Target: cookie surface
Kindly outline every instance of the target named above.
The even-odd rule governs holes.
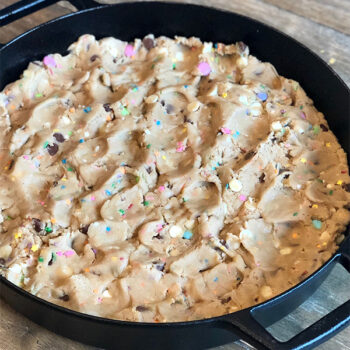
[[[230,45],[205,43],[196,38],[146,36],[130,44],[110,37],[97,41],[92,35],[85,35],[71,45],[67,56],[53,54],[31,63],[18,81],[8,85],[0,95],[0,272],[11,282],[48,301],[89,314],[123,320],[151,322],[171,322],[206,318],[232,312],[266,300],[288,289],[308,276],[332,256],[343,237],[342,233],[349,222],[350,180],[346,156],[324,118],[297,82],[278,75],[274,67],[250,55],[248,47],[242,42]]]

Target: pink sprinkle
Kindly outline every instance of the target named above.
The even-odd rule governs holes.
[[[120,257],[121,262],[123,259],[124,261],[124,257]]]
[[[306,119],[306,116],[304,112],[301,112],[301,117],[302,119]]]
[[[72,250],[67,250],[69,251],[64,252],[64,254],[67,258],[70,257],[76,253]]]
[[[242,202],[246,201],[247,197],[246,196],[242,194],[242,195],[239,196],[239,198]]]
[[[95,199],[95,196],[91,196],[91,201],[95,201],[96,197]]]
[[[159,186],[158,190],[159,192],[163,192],[165,189],[165,187],[163,186]]]
[[[101,303],[102,302],[102,298],[98,297],[98,302]]]
[[[176,152],[184,152],[186,148],[182,143],[183,142],[178,142],[177,145]]]
[[[27,155],[23,155],[23,158],[27,160],[29,159],[29,156]]]
[[[47,55],[49,56],[45,56],[43,60],[43,63],[48,67],[56,67],[57,65],[55,61],[52,56],[51,56]]]
[[[134,48],[132,45],[128,44],[125,48],[124,54],[128,57],[132,57],[135,53]]]
[[[63,252],[62,251],[58,251],[57,250],[56,255],[61,256],[63,256]]]
[[[135,104],[136,103],[135,99],[131,99],[131,104]]]
[[[222,128],[221,129],[222,133],[225,134],[230,134],[233,132],[228,128],[224,127]]]
[[[206,62],[200,62],[198,66],[198,70],[200,71],[201,75],[206,76],[210,74],[211,70],[211,69],[210,65]]]

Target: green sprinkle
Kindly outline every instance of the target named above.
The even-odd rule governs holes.
[[[184,203],[188,201],[188,199],[182,198],[182,199]]]
[[[117,210],[122,214],[120,215],[124,215],[125,213],[126,212],[122,209]]]
[[[230,79],[234,78],[230,75],[227,75],[228,80],[229,79]]]
[[[172,68],[174,71],[176,69],[176,65],[177,64],[173,63]]]
[[[149,149],[151,148],[151,144],[147,144],[146,148]]]
[[[49,233],[53,232],[53,229],[51,227],[47,227],[46,226],[45,231]]]
[[[67,134],[69,135],[67,136],[70,136],[74,133],[71,131],[70,130]]]
[[[38,259],[39,262],[44,262],[44,258],[40,256]]]
[[[24,275],[22,273],[20,281],[22,284],[24,281]]]
[[[140,177],[139,176],[135,176],[135,180],[137,184],[140,180]]]
[[[334,191],[332,190],[330,190],[329,193],[329,195],[332,195]]]
[[[12,217],[8,215],[6,218],[6,220],[13,220],[13,218]]]
[[[151,69],[154,69],[155,65],[154,62],[151,67]]]
[[[298,214],[298,212],[296,212],[292,214],[294,215],[292,216],[297,216]]]
[[[68,167],[67,170],[73,172],[75,170],[71,167]]]
[[[314,134],[317,134],[315,135],[319,134],[320,130],[320,126],[316,125],[313,127]]]
[[[304,106],[302,105],[300,105],[299,109],[300,107],[300,110],[302,110]]]
[[[48,148],[46,147],[50,144],[48,143],[50,142],[46,141],[43,146],[43,148]]]
[[[38,93],[34,95],[36,96],[34,97],[39,98],[43,96],[43,94],[42,93]]]
[[[126,107],[123,107],[122,111],[121,112],[122,115],[125,116],[129,115],[130,113]]]
[[[148,206],[150,204],[149,201],[144,201],[143,204],[144,206]]]

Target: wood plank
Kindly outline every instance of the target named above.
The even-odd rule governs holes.
[[[315,0],[300,0],[296,1],[284,0],[262,0],[265,2],[286,10],[298,15],[305,17],[320,24],[325,25],[345,34],[350,34],[350,1],[346,1],[322,0],[323,1]]]

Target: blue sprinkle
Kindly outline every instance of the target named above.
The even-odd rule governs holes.
[[[89,106],[85,108],[84,111],[85,113],[89,113],[91,111],[91,107]]]
[[[86,200],[85,199],[81,199],[81,202],[86,202]]]
[[[236,131],[235,134],[231,135],[233,136],[233,138],[237,139],[235,138],[239,138],[237,137],[241,134],[240,133],[239,131]]]
[[[215,171],[216,169],[216,167],[212,167],[212,170]]]
[[[216,282],[218,281],[218,277],[215,277],[213,281]]]
[[[268,97],[267,93],[263,92],[259,92],[258,94],[257,92],[257,96],[260,100],[265,101],[266,101]]]
[[[218,48],[218,44],[216,42],[214,45],[214,48]]]
[[[227,189],[229,188],[229,184],[227,183],[225,186],[226,190]]]
[[[61,189],[65,189],[66,187],[67,186],[63,185],[62,184]]]
[[[156,122],[156,126],[157,124],[159,126],[161,123],[158,119]]]
[[[207,265],[209,262],[209,260],[208,259],[204,259],[204,261]]]
[[[111,230],[111,229],[108,225],[106,228],[107,233],[108,232],[112,231]]]
[[[109,190],[105,190],[106,195],[111,196],[112,194]]]
[[[323,228],[322,227],[322,222],[318,220],[312,220],[312,225],[313,223],[314,228],[319,229]]]
[[[67,163],[67,160],[66,159],[62,159],[62,163],[65,164]]]
[[[186,239],[191,239],[193,235],[194,234],[190,231],[186,230],[183,235],[183,238]]]
[[[184,85],[184,86],[187,90],[188,86],[188,85]]]
[[[84,141],[84,139],[81,139],[80,138],[79,143],[83,143]]]

